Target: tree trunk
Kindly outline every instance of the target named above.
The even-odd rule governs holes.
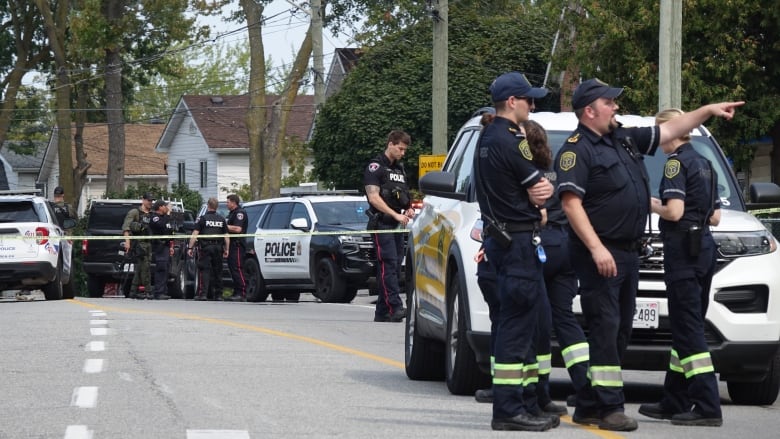
[[[250,192],[253,199],[260,199],[264,182],[264,136],[266,125],[266,97],[265,58],[262,37],[262,14],[265,7],[252,0],[241,0],[240,4],[245,15],[248,26],[247,32],[249,36],[250,54],[249,105],[246,114],[246,123],[249,145],[249,164]]]
[[[87,178],[87,173],[92,164],[87,161],[86,154],[84,150],[83,135],[84,128],[86,121],[86,109],[88,104],[89,88],[87,81],[80,81],[77,87],[76,105],[77,109],[75,112],[75,128],[74,141],[76,157],[76,166],[73,171],[74,187],[74,194],[81,194],[83,188]],[[80,196],[77,196],[75,201],[72,205],[79,212],[79,206]],[[88,66],[85,66],[85,71],[89,71]]]
[[[108,126],[108,158],[106,191],[107,195],[123,192],[125,188],[124,180],[125,176],[125,139],[123,109],[122,76],[122,68],[120,52],[122,46],[118,43],[105,49],[105,72],[106,118]],[[109,23],[115,23],[119,21],[124,8],[122,0],[108,0],[102,8]]]
[[[45,31],[50,41],[55,62],[56,74],[56,103],[57,139],[59,162],[59,184],[65,188],[73,189],[73,164],[72,157],[70,107],[71,85],[68,73],[69,69],[65,51],[65,42],[68,25],[69,2],[57,2],[56,16],[50,8],[50,3],[44,0],[34,0],[43,18]],[[79,194],[66,190],[66,201],[73,204]]]

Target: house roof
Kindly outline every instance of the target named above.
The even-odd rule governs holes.
[[[1,154],[9,165],[15,170],[33,170],[37,171],[41,164],[46,148],[46,142],[38,141],[32,142],[32,146],[34,147],[34,153],[31,155],[23,155],[15,153],[10,147],[11,145],[17,143],[22,143],[17,141],[6,141],[3,146]]]
[[[212,149],[248,149],[249,141],[245,121],[246,113],[249,106],[249,95],[225,96],[203,95],[184,95],[181,102],[191,115],[195,122],[208,147]],[[314,97],[310,95],[297,95],[293,104],[287,108],[290,112],[287,129],[287,137],[296,138],[302,141],[307,141],[314,117]],[[266,104],[270,110],[273,104],[279,97],[275,95],[266,95]],[[271,111],[267,112],[267,117],[270,122]],[[181,103],[176,110],[183,109]]]

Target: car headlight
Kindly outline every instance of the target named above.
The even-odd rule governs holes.
[[[338,239],[341,244],[349,243],[353,244],[357,244],[363,241],[363,237],[360,235],[340,235],[339,234]]]
[[[768,231],[755,231],[753,232],[714,232],[713,237],[718,247],[718,251],[723,257],[730,258],[745,256],[761,255],[773,252],[777,249],[776,242]]]

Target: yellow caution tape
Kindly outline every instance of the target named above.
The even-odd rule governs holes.
[[[125,236],[121,235],[111,236],[79,236],[75,235],[53,236],[33,236],[11,235],[2,235],[2,240],[18,239],[33,240],[60,240],[64,239],[71,240],[149,240],[176,239],[190,239],[192,235],[188,234],[179,234],[175,235],[151,235]],[[289,232],[261,232],[253,234],[229,234],[228,237],[232,238],[276,236],[307,235],[356,235],[375,234],[398,233],[407,233],[409,229],[391,229],[389,230],[334,231],[302,232],[293,233]],[[225,235],[211,235],[199,234],[196,239],[224,239]]]
[[[765,208],[767,209],[762,209],[748,210],[748,214],[749,213],[753,215],[767,214],[776,213],[780,213],[780,208]]]

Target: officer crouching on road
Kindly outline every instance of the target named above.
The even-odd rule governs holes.
[[[158,200],[153,204],[150,225],[151,234],[165,237],[152,240],[152,252],[156,266],[154,272],[154,285],[153,300],[166,300],[171,298],[167,293],[167,284],[170,259],[174,252],[170,236],[173,232],[169,214],[170,210],[167,202],[163,200]]]
[[[685,135],[660,145],[668,157],[659,189],[660,199],[652,198],[652,210],[660,216],[659,223],[664,249],[664,277],[669,304],[669,319],[671,327],[672,345],[669,368],[666,373],[663,399],[658,403],[640,405],[639,413],[655,419],[670,419],[672,424],[690,426],[722,426],[722,415],[717,380],[704,333],[705,321],[712,279],[716,265],[716,245],[708,226],[720,223],[721,205],[717,190],[717,177],[710,162],[699,154],[689,142],[691,136]],[[679,109],[668,109],[657,114],[656,123],[660,125],[683,114]]]
[[[207,212],[199,218],[191,235],[188,248],[188,256],[192,257],[196,242],[200,244],[199,258],[197,263],[199,280],[195,300],[199,301],[210,300],[220,300],[222,296],[222,271],[223,259],[227,257],[230,243],[226,221],[224,217],[217,213],[218,201],[215,197],[210,197],[207,202]],[[197,238],[201,233],[210,237],[204,238]],[[208,235],[224,235],[223,239]]]
[[[371,207],[366,213],[369,217],[368,230],[392,230],[407,224],[414,215],[404,169],[401,161],[411,141],[409,134],[399,130],[393,130],[388,135],[386,150],[371,160],[364,173],[364,182],[367,198]],[[403,233],[374,233],[377,258],[377,282],[378,294],[374,322],[401,322],[407,313],[400,298],[399,279],[404,248]]]

